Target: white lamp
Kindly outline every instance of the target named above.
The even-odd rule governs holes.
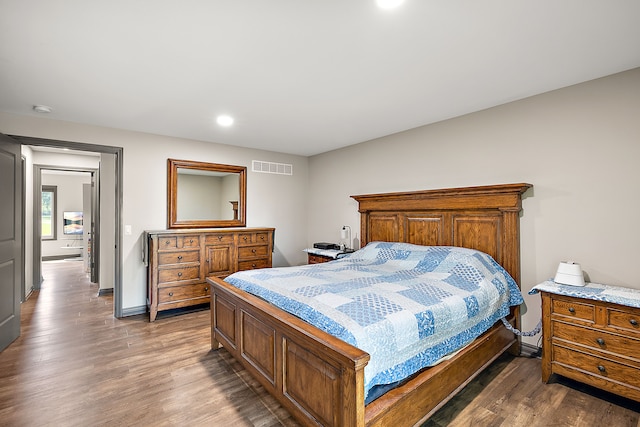
[[[571,261],[561,262],[558,267],[554,280],[556,283],[574,286],[585,286],[584,276],[580,265]]]
[[[345,245],[345,249],[350,249],[351,241],[351,230],[350,226],[346,225],[342,227],[341,232],[341,239],[343,240],[347,240],[347,244]]]

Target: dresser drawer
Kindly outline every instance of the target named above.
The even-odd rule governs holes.
[[[158,284],[166,283],[184,281],[198,279],[200,278],[200,266],[188,266],[190,267],[174,268],[167,268],[158,270]]]
[[[580,371],[585,372],[594,377],[600,377],[608,380],[630,385],[633,387],[640,388],[640,377],[638,369],[603,358],[573,350],[559,346],[554,346],[553,350],[555,359],[563,364]]]
[[[223,244],[234,243],[234,234],[230,233],[212,233],[205,236],[205,245]]]
[[[238,260],[242,260],[259,257],[268,257],[268,246],[264,245],[259,246],[255,246],[239,247],[238,250]]]
[[[186,263],[200,263],[200,252],[198,249],[193,251],[188,251],[166,252],[158,253],[158,266],[166,265]]]
[[[561,316],[569,318],[579,319],[593,323],[595,320],[595,309],[594,305],[586,303],[578,302],[575,300],[555,298],[552,301],[551,311],[553,315]]]
[[[265,232],[254,232],[250,233],[238,233],[238,244],[241,245],[261,243],[268,244],[269,240],[269,233]]]
[[[630,308],[626,311],[617,310],[610,307],[607,311],[608,322],[608,326],[637,334],[640,338],[640,310],[634,310]],[[640,353],[640,348],[638,350]]]
[[[210,286],[206,283],[198,283],[198,284],[175,286],[158,289],[159,295],[159,303],[167,303],[204,297],[210,297]]]
[[[595,329],[591,329],[560,322],[553,322],[553,336],[554,340],[559,339],[589,347],[591,349],[599,350],[614,353],[620,357],[632,359],[640,366],[640,340],[633,339],[618,335],[611,334]]]
[[[199,236],[184,235],[186,236],[178,235],[167,235],[165,236],[160,236],[158,239],[158,251],[168,250],[172,250],[186,248],[199,248],[200,244]]]
[[[269,268],[270,266],[268,260],[269,259],[257,259],[255,260],[238,262],[238,271],[247,270],[265,268]]]

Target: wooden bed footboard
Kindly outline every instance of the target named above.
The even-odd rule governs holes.
[[[217,349],[220,343],[286,408],[304,425],[364,427],[364,368],[370,359],[367,353],[328,334],[246,292],[242,291],[215,277],[206,279],[211,285],[211,331],[212,349]]]

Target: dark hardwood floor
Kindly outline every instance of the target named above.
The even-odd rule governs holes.
[[[97,296],[98,287],[89,283],[79,261],[44,262],[43,268],[44,282],[41,291],[33,294],[22,306],[22,336],[0,354],[0,426],[297,426],[289,414],[223,350],[209,351],[209,314],[208,310],[194,311],[177,316],[165,315],[152,324],[143,315],[120,319],[112,318],[112,296]],[[622,400],[564,380],[545,385],[540,382],[540,360],[531,358],[504,356],[497,361],[423,425],[427,427],[457,426],[640,426],[637,403]]]

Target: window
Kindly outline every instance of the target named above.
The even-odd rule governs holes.
[[[41,233],[41,238],[44,240],[54,240],[57,238],[56,231],[57,218],[56,214],[57,198],[57,186],[52,186],[42,185],[41,210],[41,224],[42,228]]]

